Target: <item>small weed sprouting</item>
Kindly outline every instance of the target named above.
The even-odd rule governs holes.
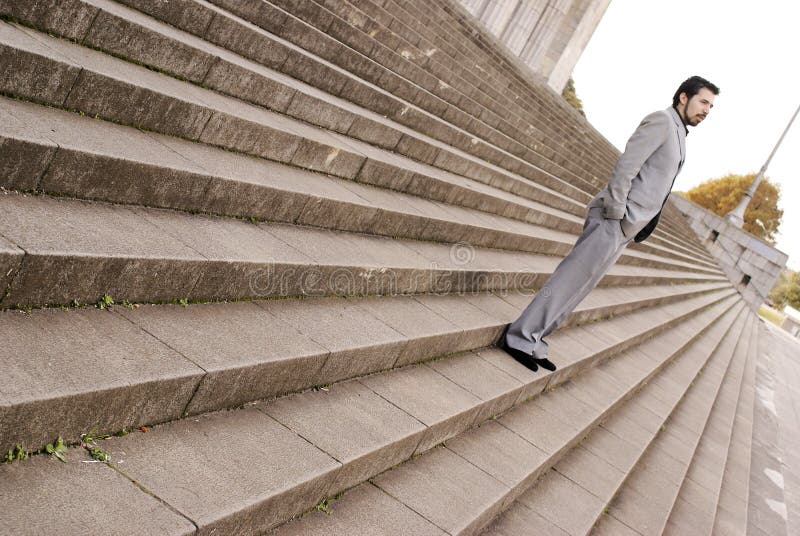
[[[178,300],[178,304],[183,307],[188,307],[189,303],[187,298],[182,298]]]
[[[73,307],[77,308],[81,306],[81,305],[79,301],[80,300],[74,299],[70,302],[70,306]]]
[[[115,304],[113,298],[106,293],[101,297],[96,304],[96,307],[100,309],[111,309],[111,306]]]
[[[91,446],[95,444],[97,440],[107,439],[107,438],[111,437],[111,434],[107,434],[95,435],[96,428],[92,428],[86,433],[81,436],[81,440],[82,446],[86,447]]]
[[[103,435],[96,438],[94,436],[94,431],[91,430],[81,436],[81,446],[87,450],[93,459],[106,463],[110,461],[111,457],[110,453],[98,445],[96,443],[96,439],[104,439],[110,437],[110,435]]]
[[[66,460],[65,453],[67,452],[67,448],[62,439],[60,435],[53,443],[50,443],[45,446],[45,451],[51,455],[51,457],[58,459],[66,464]]]
[[[21,445],[16,445],[13,449],[9,450],[5,455],[2,461],[6,463],[11,463],[18,460],[24,460],[29,457],[30,453],[24,449]]]
[[[328,498],[326,498],[321,501],[315,506],[315,509],[323,512],[328,515],[332,515],[332,512],[329,507],[330,507],[330,502]]]
[[[109,452],[104,449],[100,447],[95,445],[87,449],[93,459],[106,463],[111,460],[111,456]]]
[[[133,309],[133,305],[126,299],[123,299],[120,303],[120,305],[124,307],[129,309]]]

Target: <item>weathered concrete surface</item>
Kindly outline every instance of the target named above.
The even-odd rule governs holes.
[[[238,411],[205,415],[151,428],[146,434],[138,433],[108,440],[102,445],[111,452],[113,464],[141,485],[179,511],[197,525],[201,534],[241,532],[260,533],[297,513],[310,508],[326,496],[339,463],[265,414],[251,408]]]
[[[437,447],[426,454],[372,480],[375,485],[408,506],[451,534],[470,529],[471,524],[464,525],[465,520],[472,520],[477,513],[479,518],[474,525],[479,527],[482,520],[489,521],[499,510],[502,498],[507,493],[507,487],[491,476],[444,447]],[[470,493],[463,493],[468,489]]]
[[[45,455],[8,465],[0,464],[0,498],[5,506],[0,514],[0,534],[46,534],[57,530],[69,534],[100,533],[127,535],[154,535],[186,536],[195,534],[196,528],[192,522],[175,512],[156,498],[144,492],[126,477],[102,463],[96,463],[84,449],[69,449],[66,464]]]
[[[424,451],[470,426],[474,421],[479,409],[479,398],[434,371],[426,365],[419,365],[396,370],[384,375],[369,376],[360,381],[383,398],[402,409],[422,422],[428,427],[417,448],[418,453]]]
[[[726,376],[736,345],[745,324],[744,302],[739,301],[738,305],[727,313],[728,322],[718,322],[708,332],[702,345],[707,356],[711,353],[709,360],[692,386],[683,397],[680,405],[671,417],[662,431],[638,420],[652,434],[658,434],[653,444],[657,445],[669,438],[691,445],[690,456],[677,464],[662,450],[648,449],[610,504],[609,515],[641,533],[660,532],[664,530],[697,446],[722,381],[736,382],[734,375]],[[700,369],[695,359],[678,361],[677,366],[670,368],[670,373],[684,382],[691,382]],[[737,361],[744,363],[745,354],[738,354]],[[695,421],[694,415],[702,416],[701,421]],[[684,373],[684,367],[694,372]]]
[[[411,457],[425,429],[422,423],[382,398],[356,380],[334,385],[328,389],[281,398],[259,407],[265,412],[347,466],[332,485],[329,494],[335,494],[367,480],[373,476]]]
[[[314,380],[315,384],[325,384],[368,373],[392,368],[406,343],[405,337],[375,317],[368,311],[345,299],[312,298],[311,301],[282,302],[278,301],[258,301],[258,305],[290,325],[298,332],[298,336],[309,338],[328,350],[329,354]]]
[[[284,525],[274,532],[275,536],[350,536],[358,534],[381,536],[394,536],[401,530],[406,533],[422,536],[443,536],[447,534],[425,518],[370,483],[365,483],[350,491],[343,497],[332,502],[329,507],[331,515],[318,511]]]
[[[201,369],[174,350],[115,313],[90,308],[66,311],[54,310],[39,310],[28,313],[5,311],[0,314],[0,366],[3,372],[0,376],[0,451],[6,452],[18,443],[28,449],[39,449],[59,435],[67,441],[78,441],[81,434],[94,430],[94,434],[111,433],[144,423],[159,422],[180,418],[203,373]]]
[[[119,313],[200,367],[205,373],[187,409],[190,415],[232,407],[310,386],[330,351],[293,329],[290,325],[251,302],[238,303],[198,304],[187,307],[172,305],[155,306],[145,305],[137,309],[119,309]]]
[[[533,509],[542,517],[573,534],[582,534],[590,529],[626,473],[658,430],[641,428],[634,436],[622,429],[615,432],[641,443],[634,445],[618,439],[632,448],[627,451],[603,439],[611,436],[606,429],[594,446],[595,453],[585,450],[568,465],[563,466],[564,473],[554,470],[538,488],[525,492],[538,476],[567,451],[585,431],[584,427],[595,421],[608,407],[589,409],[580,405],[565,386],[554,389],[515,409],[496,421],[491,421],[447,441],[444,448],[438,447],[373,479],[376,485],[449,532],[468,534],[480,529],[503,507],[518,497],[515,508]],[[552,439],[556,423],[570,423],[560,439],[544,450],[534,445],[532,431],[539,430],[542,436]],[[710,354],[714,337],[719,338],[725,330],[718,330],[699,339],[698,346],[706,346],[706,358]],[[716,308],[716,315],[724,315],[723,324],[729,327],[741,307],[729,311],[721,306]],[[477,476],[470,476],[477,469],[484,479],[490,476],[505,487],[474,482]],[[468,504],[453,505],[449,490],[458,488]],[[601,370],[595,369],[584,374],[602,383],[608,381]],[[626,469],[618,469],[603,457],[618,460],[621,454],[629,457],[622,463]],[[531,409],[552,416],[548,422],[532,419]],[[634,354],[616,358],[629,363],[642,358]],[[593,470],[596,463],[603,464],[604,472],[599,476]],[[688,388],[692,378],[684,377],[681,388]],[[636,386],[636,381],[630,379],[625,388],[629,390]],[[635,409],[637,405],[634,397],[625,407]],[[657,370],[662,363],[652,361],[649,366]],[[591,390],[594,384],[588,381],[582,389]],[[619,422],[619,412],[614,412],[611,418]],[[696,372],[703,363],[693,363]],[[354,515],[345,513],[350,523]],[[684,361],[694,361],[689,354]],[[448,451],[459,455],[453,459]],[[646,373],[640,372],[639,383]],[[677,483],[671,487],[677,492]]]
[[[83,303],[94,303],[104,292],[118,299],[137,300],[148,294],[153,300],[166,299],[178,295],[188,295],[197,278],[197,264],[202,258],[198,253],[138,217],[128,208],[33,196],[6,195],[0,197],[0,233],[26,251],[25,269],[18,274],[12,290],[6,297],[4,305],[68,303],[75,298]]]
[[[693,530],[712,534],[724,474],[729,456],[735,415],[742,389],[742,383],[750,352],[750,345],[755,343],[756,337],[752,334],[757,322],[750,316],[735,350],[734,355],[705,426],[704,431],[683,481],[665,529],[665,534],[680,534]],[[683,417],[683,413],[677,412],[678,418]]]
[[[8,291],[10,285],[18,270],[25,252],[0,235],[0,301]]]
[[[0,97],[0,177],[2,181],[0,187],[25,191],[35,189],[48,165],[56,151],[57,145],[51,141],[45,139],[31,127],[29,122],[22,120],[7,107],[8,100]]]
[[[756,371],[752,453],[747,524],[748,530],[756,534],[766,533],[771,535],[794,534],[800,530],[800,462],[796,447],[800,440],[800,393],[797,386],[800,379],[800,342],[766,321],[761,326],[759,337],[760,352]]]
[[[669,450],[657,449],[660,441],[654,441],[660,428],[670,415],[669,411],[658,417],[658,425],[654,427],[647,421],[638,423],[632,419],[642,410],[642,402],[661,390],[656,383],[650,382],[636,392],[598,427],[592,430],[582,442],[559,459],[548,473],[526,491],[501,515],[496,524],[506,523],[530,510],[536,511],[539,515],[570,534],[586,534],[602,515],[606,507],[630,474],[631,480],[621,500],[616,503],[614,512],[634,501],[644,500],[649,496],[654,497],[654,503],[623,511],[628,522],[634,525],[646,523],[648,515],[657,512],[658,499],[667,504],[671,490],[676,493],[686,466],[672,460]],[[654,378],[673,377],[683,363],[693,366],[696,373],[713,351],[720,334],[715,335],[712,330],[696,339],[694,346],[705,353],[703,360],[689,352],[682,352],[666,368],[660,368],[670,354],[664,351],[658,359],[650,360],[635,352],[628,352],[587,371],[576,379],[537,399],[543,401],[550,396],[556,403],[549,406],[549,413],[555,416],[568,397],[558,397],[563,392],[588,400],[606,382],[613,381],[629,392],[637,382],[635,377],[609,376],[610,364],[619,362],[624,368],[644,360],[650,369],[660,370]],[[687,389],[692,389],[690,377],[685,377],[674,384],[669,407],[674,408]],[[719,306],[713,318],[704,321],[730,325],[740,306],[725,315]],[[646,449],[654,454],[634,471],[635,466]],[[511,420],[507,422],[519,432],[524,430],[517,421]],[[637,371],[639,383],[648,373],[645,368]],[[656,491],[649,488],[651,480],[661,483]],[[704,322],[699,320],[690,323],[700,330]],[[609,404],[602,401],[595,411],[600,411]],[[668,339],[670,334],[666,333],[653,339]],[[731,330],[734,338],[738,337],[738,329]]]

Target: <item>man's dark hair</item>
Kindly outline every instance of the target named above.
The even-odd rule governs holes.
[[[700,91],[700,89],[705,88],[711,91],[715,95],[719,95],[720,90],[717,86],[704,78],[697,76],[692,76],[684,81],[678,88],[673,97],[673,107],[677,108],[677,107],[680,102],[679,98],[681,93],[686,93],[688,99],[690,99]]]

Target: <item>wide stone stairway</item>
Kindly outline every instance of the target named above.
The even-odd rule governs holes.
[[[549,342],[556,372],[531,372],[494,346],[505,326],[516,318],[581,233],[588,200],[605,184],[619,153],[570,106],[517,63],[453,0],[0,0],[0,453],[30,451],[30,458],[0,465],[0,534],[266,534],[415,535],[438,534],[741,534],[747,525],[755,366],[762,326],[677,211],[668,202],[657,232],[643,244],[633,244]],[[66,445],[65,464],[48,454],[60,436]]]

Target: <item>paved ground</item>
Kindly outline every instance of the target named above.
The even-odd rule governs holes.
[[[751,471],[748,534],[774,536],[800,534],[800,452],[796,447],[800,442],[800,342],[767,321],[761,324],[760,357],[756,373],[756,394],[754,412],[753,447]]]

